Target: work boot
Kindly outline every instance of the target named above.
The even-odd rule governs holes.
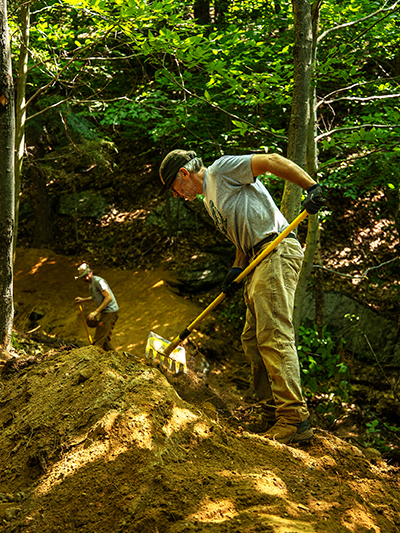
[[[309,419],[306,420],[298,424],[289,423],[284,418],[280,418],[273,427],[261,436],[269,438],[285,444],[308,441],[314,436]]]
[[[274,404],[272,399],[261,403],[261,418],[262,432],[266,432],[276,424],[277,420],[275,414],[276,408]]]
[[[262,415],[261,420],[261,424],[262,430],[264,433],[269,431],[276,423],[276,419],[270,419]]]

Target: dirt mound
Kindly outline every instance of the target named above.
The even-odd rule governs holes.
[[[38,356],[7,363],[3,368],[0,385],[0,467],[1,477],[0,530],[5,533],[24,532],[54,533],[58,531],[92,533],[126,532],[149,533],[202,531],[251,533],[261,531],[280,533],[396,532],[400,526],[399,480],[395,470],[382,461],[368,459],[356,448],[326,433],[318,431],[314,440],[306,448],[295,448],[269,441],[254,433],[227,426],[209,402],[200,407],[184,401],[159,369],[149,366],[136,355],[123,351],[105,352],[94,347],[84,347],[79,349],[54,351]],[[188,380],[188,376],[178,375],[175,380]],[[211,395],[219,396],[218,390],[210,390]]]

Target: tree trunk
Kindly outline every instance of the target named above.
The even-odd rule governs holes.
[[[210,13],[210,4],[209,0],[195,0],[194,7],[194,15],[195,19],[197,19],[198,24],[202,25],[206,25],[210,23],[211,22]]]
[[[25,146],[26,101],[26,88],[28,69],[28,59],[29,55],[28,50],[30,30],[30,4],[28,2],[21,4],[20,13],[21,38],[19,58],[19,71],[16,90],[17,95],[16,102],[16,116],[15,165],[15,222],[13,250],[14,260],[16,251],[18,227],[20,195],[21,179]]]
[[[34,210],[35,223],[34,228],[33,248],[40,248],[44,246],[50,247],[54,244],[53,239],[53,227],[51,213],[46,186],[46,175],[37,164],[33,163],[30,166],[31,196]]]
[[[225,20],[225,14],[228,10],[229,4],[229,0],[215,0],[214,4],[215,22],[218,24],[224,24]]]
[[[311,70],[312,25],[310,4],[309,0],[292,0],[294,15],[295,36],[294,55],[294,89],[288,140],[288,158],[304,168],[306,163],[307,141],[307,133],[310,119],[309,96],[310,90]],[[281,206],[281,210],[289,223],[293,221],[299,213],[302,191],[301,187],[286,181]]]
[[[296,292],[293,319],[296,337],[298,337],[300,325],[302,303],[304,299],[313,266],[314,258],[318,242],[319,219],[318,215],[308,215],[308,227],[306,241],[305,255]],[[307,140],[307,171],[316,181],[318,164],[317,159],[317,148],[315,140],[316,120],[315,110],[316,94],[316,88],[310,84],[309,89],[309,99],[311,112],[309,116],[309,122]],[[312,30],[313,34],[312,49],[312,66],[311,73],[313,76],[316,62],[319,15],[319,3],[314,3],[312,10]]]
[[[0,245],[0,350],[9,351],[11,343],[13,319],[13,282],[12,255],[14,212],[14,159],[15,137],[14,96],[14,89],[12,76],[10,43],[7,16],[7,0],[0,0],[0,129],[2,138],[0,144]]]

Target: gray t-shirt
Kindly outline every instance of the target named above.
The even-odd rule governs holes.
[[[97,306],[101,305],[104,299],[102,292],[107,289],[110,293],[112,300],[102,311],[104,313],[117,312],[119,309],[116,299],[107,282],[102,278],[98,276],[93,275],[91,282],[89,286],[89,291],[92,298],[96,305]]]
[[[278,209],[266,187],[258,179],[254,179],[251,166],[252,155],[243,156],[223,156],[206,169],[203,184],[203,191],[205,207],[212,218],[216,226],[227,238],[231,240],[241,252],[246,253],[254,246],[269,234],[274,233],[281,233],[289,224]]]

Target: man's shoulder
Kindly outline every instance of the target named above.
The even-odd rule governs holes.
[[[246,183],[250,183],[253,179],[253,174],[251,164],[252,155],[248,154],[249,155],[227,155],[223,156],[214,162],[208,170],[209,174],[215,179],[222,178],[243,184]]]
[[[92,278],[92,283],[93,281],[94,285],[98,286],[103,283],[107,284],[106,280],[100,276],[95,276],[95,274]]]
[[[250,162],[252,157],[252,154],[248,154],[244,155],[226,155],[222,156],[216,160],[214,162],[211,166],[213,167],[236,166],[241,164]]]

